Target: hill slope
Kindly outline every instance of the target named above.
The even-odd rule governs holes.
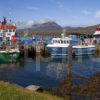
[[[98,26],[100,26],[99,24],[97,25],[90,26],[84,27],[65,27],[66,31],[69,33],[78,33],[89,34],[93,34]]]
[[[83,27],[69,27],[71,26],[66,27],[62,27],[55,22],[51,21],[53,22],[48,22],[50,21],[44,23],[38,24],[40,23],[35,24],[34,23],[31,27],[22,29],[18,29],[17,32],[21,32],[25,31],[29,33],[33,33],[37,32],[38,33],[42,32],[43,34],[43,32],[46,33],[61,33],[63,28],[65,28],[67,33],[76,33],[89,34],[93,34],[95,32],[96,28],[96,27],[100,26],[100,24],[91,26]]]

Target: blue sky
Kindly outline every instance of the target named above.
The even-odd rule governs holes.
[[[59,24],[65,26],[65,25],[69,26],[69,25],[73,26],[78,25],[89,25],[96,24],[100,23],[100,0],[1,0],[0,3],[0,19],[3,16],[10,18],[15,21],[29,21],[31,22],[33,20],[42,20],[47,19],[54,20]]]

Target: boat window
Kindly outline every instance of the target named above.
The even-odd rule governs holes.
[[[7,32],[7,36],[10,36],[12,34],[8,33]]]
[[[56,43],[55,39],[54,41],[53,39],[53,43]]]
[[[61,43],[63,43],[63,40],[61,40]]]
[[[12,32],[12,29],[9,29],[9,32]]]
[[[59,43],[60,43],[59,39],[58,42]]]
[[[9,29],[7,29],[6,32],[9,32]]]
[[[13,33],[14,32],[17,30],[13,29]]]
[[[68,43],[66,42],[68,41],[64,41],[64,44]]]

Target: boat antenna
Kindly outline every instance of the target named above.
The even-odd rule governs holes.
[[[63,37],[61,38],[64,38],[66,34],[66,30],[67,29],[63,28],[61,36]]]
[[[3,23],[6,24],[7,22],[6,16],[5,18],[3,15]]]

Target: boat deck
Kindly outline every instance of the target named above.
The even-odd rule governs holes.
[[[0,53],[11,53],[18,52],[19,53],[20,52],[19,49],[13,49],[7,50],[8,49],[4,50],[0,50]]]

